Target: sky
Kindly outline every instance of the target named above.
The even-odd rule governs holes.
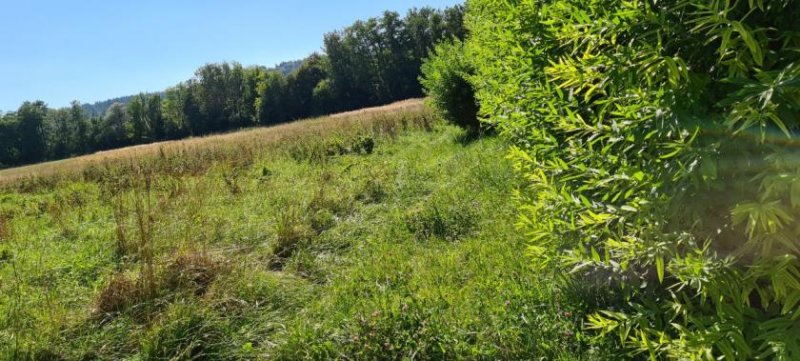
[[[272,66],[284,61],[300,59],[322,49],[323,34],[345,27],[358,20],[381,15],[384,10],[398,11],[403,15],[409,8],[427,6],[439,8],[464,2],[456,0],[149,0],[132,1],[112,0],[0,0],[0,111],[16,110],[23,101],[42,100],[52,107],[65,107],[73,100],[88,103],[144,92],[160,91],[192,77],[195,70],[204,64],[227,61]]]

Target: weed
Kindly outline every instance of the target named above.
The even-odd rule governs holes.
[[[312,235],[313,231],[304,218],[297,205],[288,205],[277,217],[275,229],[275,239],[272,248],[273,259],[271,263],[274,268],[281,269],[287,259],[293,255],[304,242],[307,242]]]
[[[48,202],[47,207],[47,212],[50,217],[57,225],[63,238],[71,238],[74,234],[73,230],[70,227],[70,222],[66,219],[67,215],[65,208],[71,206],[67,203],[67,199],[60,195],[56,195],[52,201]]]
[[[137,254],[140,260],[147,265],[152,266],[154,260],[153,239],[153,229],[155,221],[152,191],[152,183],[153,181],[152,174],[148,172],[142,172],[140,179],[136,180],[142,184],[142,188],[135,188],[132,195],[133,199],[134,217],[138,229],[139,239]]]
[[[114,251],[115,259],[119,261],[123,260],[129,253],[129,243],[127,239],[125,222],[126,216],[126,210],[123,203],[123,199],[118,197],[112,203],[113,215],[115,226],[115,231],[116,239]]]
[[[447,341],[453,337],[448,335],[441,322],[437,322],[436,308],[418,304],[412,300],[384,312],[376,310],[368,314],[362,314],[358,315],[347,336],[351,341],[348,345],[348,353],[359,359],[377,359],[384,355],[395,355],[400,359],[445,359],[447,355],[453,353],[453,345]]]
[[[287,263],[283,271],[293,272],[292,273],[318,284],[323,284],[328,281],[330,273],[326,268],[320,256],[309,250],[301,250],[303,249],[297,251]]]
[[[0,213],[0,242],[11,238],[12,234],[12,230],[11,225],[12,217],[7,214]]]
[[[309,219],[309,225],[314,232],[314,233],[319,234],[335,226],[337,218],[330,210],[326,209],[315,210],[310,216]]]
[[[324,170],[321,175],[318,182],[319,186],[314,193],[307,207],[309,213],[321,211],[327,211],[340,216],[345,215],[352,210],[353,206],[351,196],[335,185],[340,176],[328,170]]]
[[[385,172],[378,172],[372,171],[367,174],[360,183],[358,193],[356,197],[359,201],[366,203],[378,203],[386,199],[389,191],[386,185],[386,176]]]
[[[458,240],[467,235],[474,229],[476,217],[475,204],[470,204],[462,200],[446,197],[433,199],[418,205],[407,212],[404,217],[404,221],[407,228],[419,240],[425,240],[433,238],[450,241]]]
[[[225,330],[217,316],[193,304],[178,303],[173,305],[144,339],[141,346],[142,359],[147,361],[166,360],[223,360],[229,358],[230,353],[225,353]]]
[[[222,178],[227,188],[231,195],[237,195],[243,192],[239,180],[239,174],[235,171],[232,172],[223,174]]]

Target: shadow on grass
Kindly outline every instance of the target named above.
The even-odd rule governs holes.
[[[462,146],[468,146],[475,142],[483,139],[497,136],[497,131],[493,128],[486,128],[483,127],[479,128],[469,128],[465,129],[461,132],[455,137],[455,141]]]

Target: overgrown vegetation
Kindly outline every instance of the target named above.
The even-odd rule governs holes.
[[[616,340],[622,348],[617,358],[639,355],[653,359],[707,360],[800,359],[800,250],[798,246],[798,169],[796,143],[800,105],[800,35],[796,1],[726,1],[692,0],[652,1],[470,0],[469,7],[470,52],[478,73],[473,79],[484,115],[515,145],[511,153],[517,170],[527,180],[517,196],[520,206],[519,223],[531,242],[530,249],[538,269],[572,273],[569,281],[605,294],[599,305],[607,309],[588,317],[588,332],[605,341]]]
[[[0,357],[15,359],[281,359],[493,359],[588,360],[639,359],[709,360],[800,359],[800,168],[796,140],[800,126],[800,29],[796,1],[638,0],[468,0],[466,36],[460,6],[442,13],[423,9],[402,19],[392,13],[325,36],[327,56],[313,56],[289,76],[215,64],[198,70],[198,78],[167,92],[162,114],[175,113],[193,135],[416,96],[422,81],[435,112],[416,101],[272,128],[131,149],[39,167],[0,172],[0,343]],[[143,98],[109,108],[102,130],[142,142],[154,129],[123,121],[160,113],[158,102]],[[28,103],[0,123],[0,141],[16,131],[43,134],[43,119],[53,116],[42,103]],[[0,149],[21,162],[47,157],[47,141],[39,138]],[[501,138],[484,138],[480,126],[496,128]],[[419,65],[429,46],[442,39],[420,70]]]
[[[498,139],[478,139],[465,146],[460,140],[464,131],[439,123],[428,109],[417,103],[412,107],[396,107],[187,142],[166,147],[157,146],[89,165],[79,161],[64,164],[74,168],[6,182],[0,198],[0,346],[0,359],[27,360],[141,359],[146,360],[375,359],[441,359],[602,358],[603,351],[576,339],[585,308],[549,283],[539,283],[528,259],[518,251],[525,245],[510,221],[515,209],[505,199],[517,180],[504,156],[506,145]]]

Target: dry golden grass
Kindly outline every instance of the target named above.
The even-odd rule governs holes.
[[[304,138],[312,138],[332,133],[344,132],[358,128],[385,127],[393,127],[397,125],[388,121],[387,115],[394,115],[398,113],[418,113],[428,111],[421,99],[412,99],[378,107],[370,108],[323,117],[305,120],[274,126],[253,128],[235,132],[175,141],[169,141],[135,146],[100,152],[89,155],[9,169],[0,170],[0,186],[12,184],[19,180],[33,178],[67,176],[78,174],[91,166],[99,166],[122,161],[141,159],[167,154],[196,153],[194,152],[228,150],[237,148],[250,149],[279,145],[284,142]]]
[[[345,118],[350,117],[381,114],[381,113],[394,112],[408,110],[411,108],[415,108],[422,105],[422,99],[408,99],[410,100],[401,101],[383,106],[366,108],[352,111],[335,114],[330,116],[330,118]]]

